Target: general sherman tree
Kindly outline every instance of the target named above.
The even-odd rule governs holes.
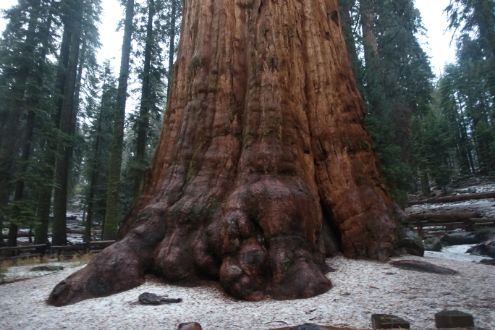
[[[85,267],[57,285],[49,296],[49,304],[63,305],[132,288],[143,282],[145,274],[152,273],[172,282],[189,284],[200,279],[217,279],[228,293],[240,299],[258,300],[269,296],[278,299],[302,298],[317,295],[331,289],[331,282],[324,274],[324,258],[336,252],[335,245],[348,257],[384,260],[393,252],[397,234],[394,206],[382,184],[369,136],[363,127],[363,107],[352,73],[340,24],[337,0],[289,1],[265,0],[189,0],[184,3],[182,34],[165,123],[153,163],[140,197],[120,229],[122,239],[106,249]]]

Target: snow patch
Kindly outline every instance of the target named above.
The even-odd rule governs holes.
[[[434,328],[434,314],[446,308],[463,310],[474,315],[476,326],[491,329],[495,328],[495,274],[491,266],[445,259],[429,255],[424,258],[407,256],[407,259],[422,260],[459,271],[459,275],[452,276],[436,275],[398,269],[388,264],[361,260],[351,260],[340,257],[326,260],[328,264],[338,272],[328,273],[334,286],[329,292],[313,298],[287,301],[268,300],[259,302],[238,301],[226,296],[216,284],[191,288],[181,287],[150,280],[138,288],[107,297],[82,301],[76,304],[58,308],[46,305],[45,300],[55,285],[76,269],[69,269],[39,278],[0,286],[0,315],[3,329],[53,329],[66,328],[89,329],[176,329],[178,323],[199,321],[205,329],[265,329],[308,322],[320,324],[369,328],[372,313],[391,313],[409,320],[413,329]],[[147,291],[173,298],[183,298],[183,303],[161,306],[144,306],[136,304],[139,294]]]
[[[431,251],[425,251],[425,256],[432,257],[440,258],[457,261],[468,262],[478,262],[489,257],[484,256],[479,256],[473,255],[466,253],[468,249],[475,245],[467,244],[465,245],[455,245],[443,247],[441,252]]]

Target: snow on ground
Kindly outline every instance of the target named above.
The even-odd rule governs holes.
[[[425,255],[431,257],[442,258],[456,261],[473,262],[478,262],[484,259],[488,259],[490,257],[484,256],[472,255],[466,253],[468,249],[474,246],[473,244],[466,244],[462,245],[457,245],[447,246],[442,248],[441,252],[433,251],[425,251]]]
[[[437,275],[397,269],[387,264],[360,260],[350,260],[340,257],[328,260],[328,264],[338,271],[329,274],[334,286],[329,292],[313,298],[288,301],[274,301],[248,302],[236,301],[224,295],[216,284],[191,288],[179,287],[150,280],[138,288],[103,298],[86,300],[76,304],[58,308],[46,305],[45,300],[55,284],[73,272],[75,268],[38,278],[0,286],[0,329],[176,329],[179,323],[196,321],[201,323],[204,329],[268,329],[308,322],[327,325],[369,328],[371,313],[391,313],[409,320],[413,329],[434,328],[434,314],[446,308],[462,310],[473,314],[478,328],[495,329],[495,274],[493,266],[443,259],[433,256],[423,258],[407,257],[430,262],[457,270],[461,274],[453,276]],[[159,306],[144,306],[136,304],[138,295],[146,291],[183,299],[183,303]]]
[[[47,265],[52,266],[61,266],[65,268],[71,268],[73,272],[76,267],[81,266],[82,262],[52,262],[48,263],[44,263],[32,265],[28,265],[18,266],[9,267],[5,273],[3,273],[4,281],[10,282],[29,279],[47,275],[57,271],[31,271],[32,267],[45,266]]]
[[[495,191],[495,183],[481,183],[483,184],[472,185],[472,186],[455,189],[454,192],[459,194],[466,193],[479,193],[490,192]]]

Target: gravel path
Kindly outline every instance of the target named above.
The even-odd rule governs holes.
[[[54,285],[71,273],[75,268],[33,279],[0,286],[0,329],[175,329],[179,323],[197,321],[206,329],[268,329],[308,322],[327,325],[369,328],[371,313],[392,313],[410,321],[413,329],[434,328],[434,314],[445,308],[462,310],[473,314],[478,328],[495,329],[495,274],[493,266],[428,257],[424,258],[408,257],[459,270],[460,275],[450,276],[436,275],[396,269],[387,264],[358,260],[350,260],[340,257],[328,260],[328,264],[339,271],[329,274],[335,287],[325,294],[310,299],[283,301],[239,302],[225,296],[216,285],[191,288],[178,287],[151,281],[135,289],[108,297],[83,301],[74,305],[58,308],[46,305],[44,301]],[[142,306],[135,303],[139,294],[147,291],[182,299],[183,303],[161,306]]]

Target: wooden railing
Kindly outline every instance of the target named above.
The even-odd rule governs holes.
[[[92,241],[88,243],[82,243],[70,245],[33,244],[29,245],[13,246],[0,247],[0,260],[18,257],[23,255],[28,256],[37,256],[41,257],[48,256],[57,256],[58,259],[63,255],[70,255],[86,253],[93,253],[98,252],[115,242],[112,239],[107,241]]]

